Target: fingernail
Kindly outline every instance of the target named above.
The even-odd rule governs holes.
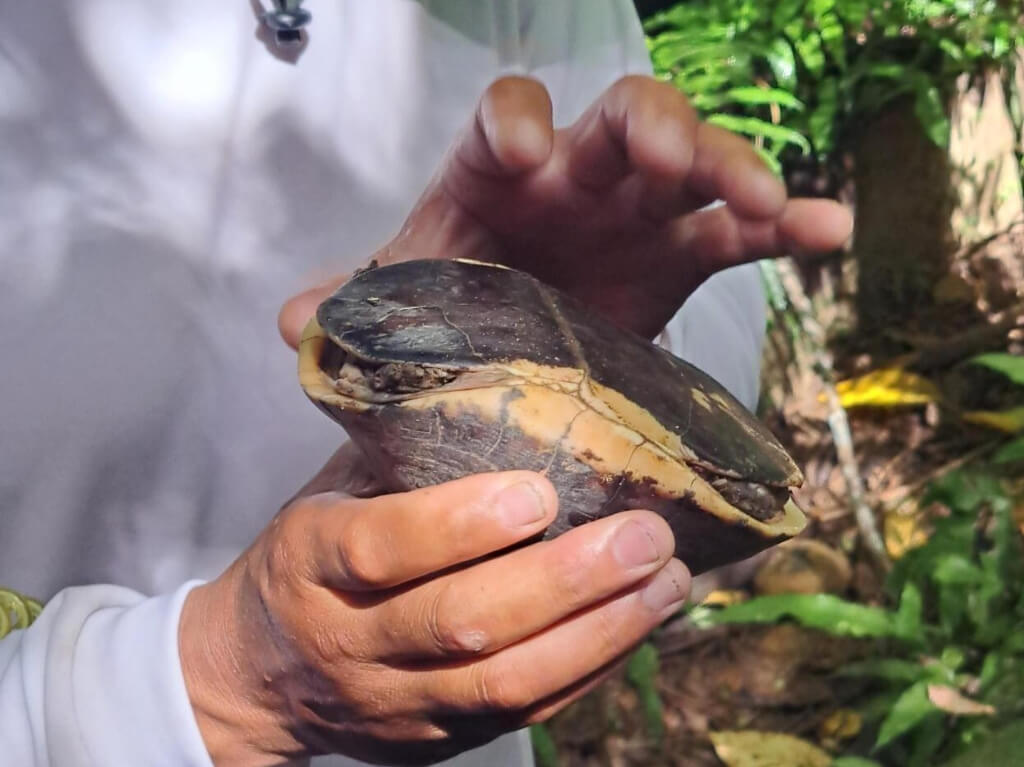
[[[496,500],[497,511],[499,516],[508,527],[519,527],[533,524],[541,520],[546,515],[543,500],[540,494],[530,482],[521,482],[510,486],[501,491]]]
[[[637,521],[630,521],[623,525],[616,534],[612,546],[613,553],[617,561],[625,567],[632,568],[650,564],[658,559],[659,554],[653,533],[649,528]]]
[[[641,596],[642,600],[652,611],[661,612],[674,605],[681,604],[685,601],[689,590],[689,574],[683,565],[675,559],[666,565],[644,589]]]

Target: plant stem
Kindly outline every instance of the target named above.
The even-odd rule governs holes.
[[[848,418],[836,391],[833,360],[826,346],[824,330],[815,317],[812,305],[803,287],[802,282],[788,258],[764,263],[763,267],[769,280],[775,278],[782,287],[801,333],[801,340],[821,381],[828,407],[827,421],[836,448],[837,458],[849,495],[849,502],[854,514],[861,540],[875,567],[882,573],[888,572],[892,566],[874,513],[867,501],[855,454]]]

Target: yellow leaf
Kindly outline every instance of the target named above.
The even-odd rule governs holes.
[[[854,737],[860,733],[862,726],[862,717],[858,712],[851,709],[843,708],[835,711],[823,720],[819,726],[818,733],[820,738],[834,740],[844,740]]]
[[[724,607],[739,604],[747,601],[748,597],[747,592],[740,590],[733,590],[717,589],[710,592],[704,599],[701,604],[708,606]]]
[[[836,388],[842,404],[846,409],[861,406],[886,407],[926,404],[937,401],[940,397],[937,387],[925,378],[897,367],[879,369],[855,378],[839,382]]]
[[[963,413],[962,417],[965,421],[1011,434],[1015,434],[1024,430],[1024,406],[1002,411],[972,411]]]
[[[833,759],[827,752],[808,742],[792,736],[778,733],[751,731],[725,731],[709,733],[718,758],[728,767],[829,767]]]
[[[929,701],[938,708],[949,713],[960,715],[993,715],[997,712],[993,706],[976,701],[966,697],[954,688],[945,685],[931,684],[927,687]]]
[[[918,515],[914,515],[892,512],[885,516],[883,524],[883,532],[886,548],[890,556],[894,559],[899,559],[908,551],[922,545],[928,541],[928,530]]]

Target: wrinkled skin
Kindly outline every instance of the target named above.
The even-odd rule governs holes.
[[[376,763],[429,764],[551,715],[587,692],[649,631],[680,608],[690,586],[686,567],[671,558],[674,542],[666,524],[648,511],[627,512],[571,532],[561,538],[493,555],[540,533],[558,511],[552,485],[528,471],[480,475],[418,491],[367,498],[379,490],[351,445],[346,445],[283,510],[246,553],[219,579],[190,593],[182,617],[180,640],[184,677],[201,732],[216,765],[275,765],[319,753],[338,752]],[[508,512],[536,510],[532,521],[509,519]]]

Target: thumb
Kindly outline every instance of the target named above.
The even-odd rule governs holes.
[[[283,340],[292,348],[297,351],[303,329],[308,322],[314,315],[318,306],[344,281],[344,277],[338,276],[294,296],[286,301],[279,312],[278,319],[278,327]]]

